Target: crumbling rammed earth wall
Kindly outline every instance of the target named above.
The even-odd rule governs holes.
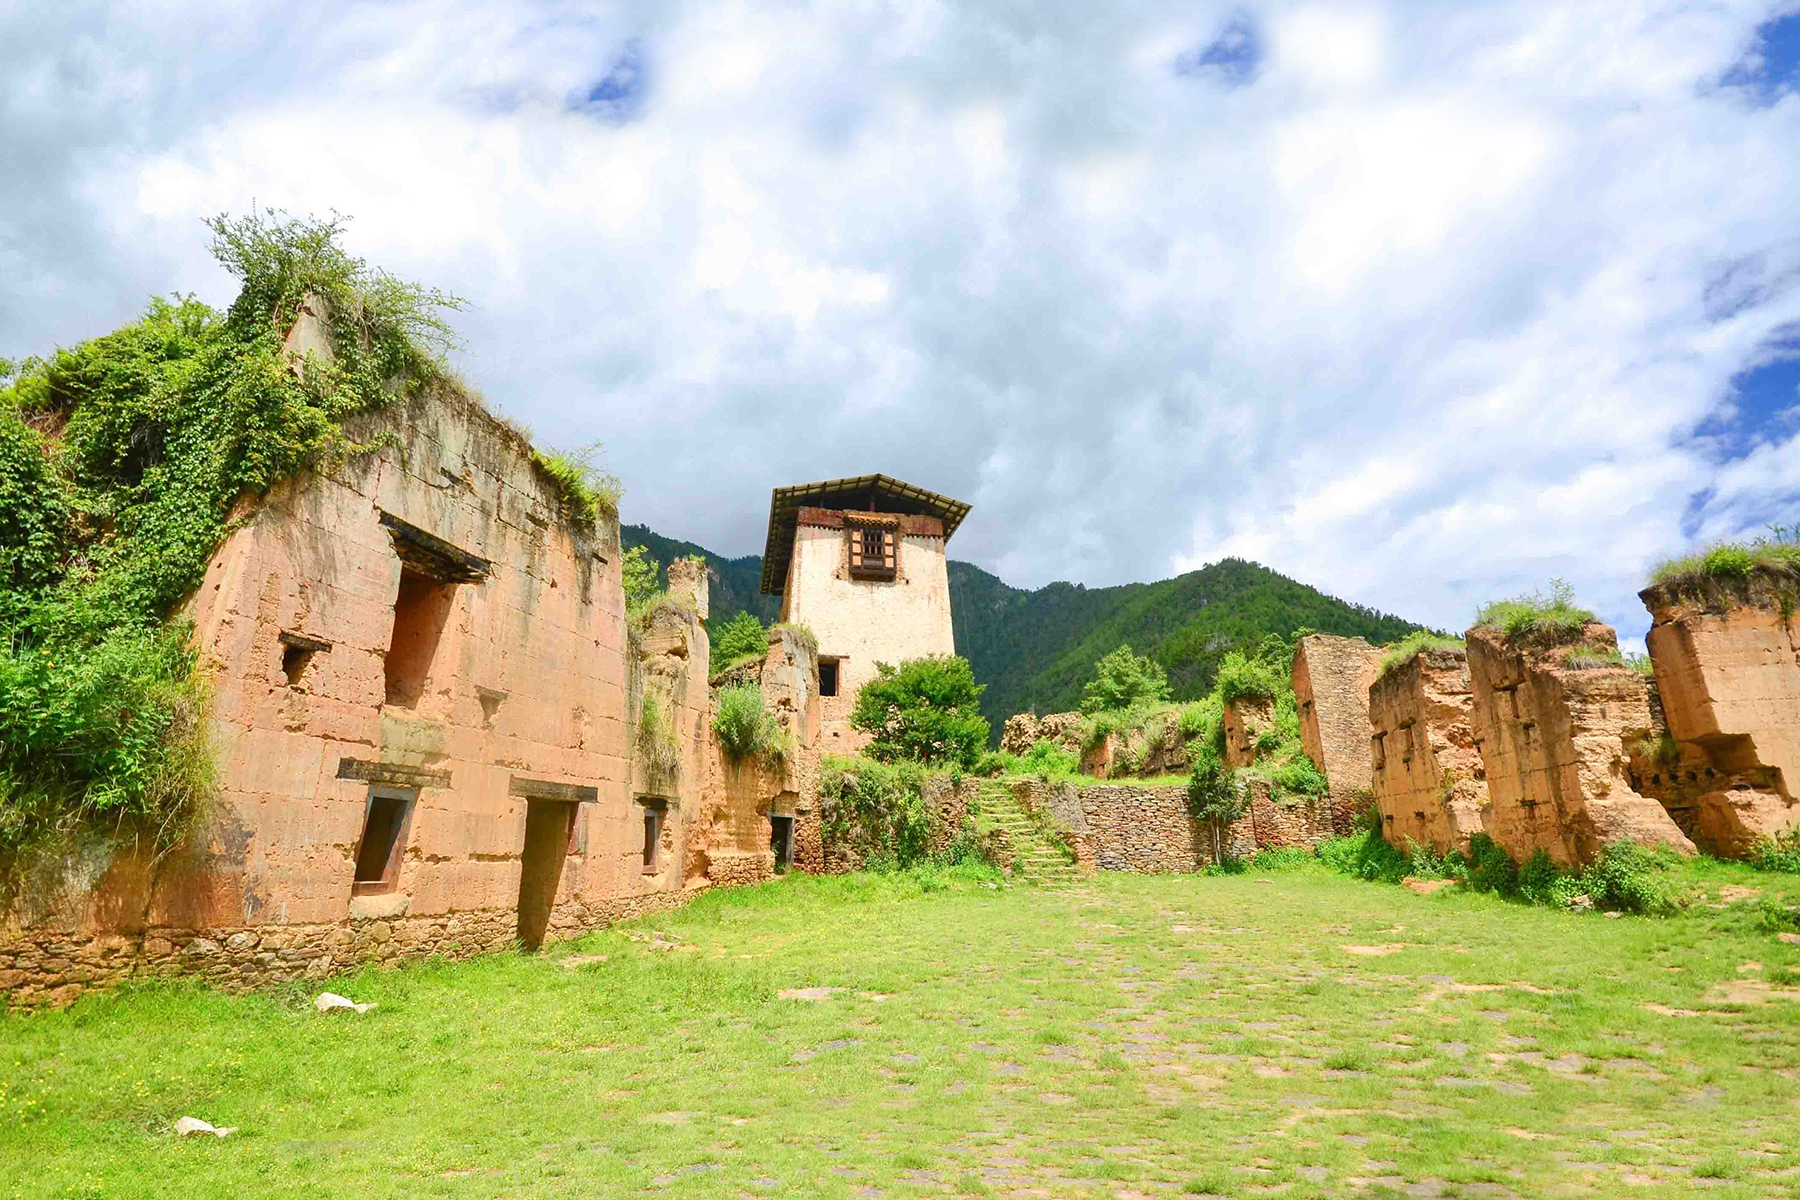
[[[1717,854],[1742,857],[1753,852],[1758,840],[1800,828],[1800,637],[1794,612],[1800,585],[1790,576],[1759,568],[1743,581],[1709,580],[1650,587],[1640,593],[1654,621],[1647,638],[1671,745],[1647,746],[1634,760],[1640,788],[1662,799],[1697,844]]]
[[[1382,651],[1369,645],[1364,639],[1315,634],[1298,639],[1291,677],[1296,697],[1303,751],[1326,776],[1332,794],[1345,797],[1371,787],[1372,775],[1370,741],[1369,690],[1377,675]]]
[[[1590,622],[1577,640],[1546,648],[1510,642],[1503,633],[1477,626],[1466,634],[1473,698],[1471,721],[1485,770],[1489,801],[1484,820],[1485,832],[1516,861],[1523,862],[1540,850],[1565,867],[1586,865],[1609,843],[1623,841],[1693,853],[1694,847],[1657,801],[1633,791],[1625,747],[1647,735],[1652,725],[1642,677],[1627,666],[1571,666],[1571,653],[1597,660],[1617,653],[1617,641],[1610,627]]]
[[[383,447],[328,474],[291,479],[273,489],[218,550],[189,606],[203,663],[216,674],[213,727],[220,754],[221,802],[197,844],[153,867],[130,848],[96,845],[79,857],[60,889],[30,895],[0,926],[0,985],[9,1004],[63,1003],[86,989],[132,974],[193,973],[236,986],[331,974],[355,963],[440,954],[452,957],[575,934],[606,922],[679,904],[698,887],[766,876],[768,821],[729,793],[701,829],[703,767],[711,749],[704,586],[676,571],[677,602],[656,610],[641,638],[628,646],[616,520],[586,531],[566,519],[561,491],[537,469],[529,446],[460,393],[441,389],[349,432]],[[651,773],[637,742],[646,696],[660,704],[674,770]],[[389,855],[376,818],[385,804],[398,815]]]
[[[1372,789],[1385,840],[1403,851],[1413,844],[1429,846],[1441,853],[1453,849],[1468,850],[1470,838],[1483,830],[1483,810],[1488,798],[1485,771],[1470,723],[1472,699],[1467,654],[1457,649],[1427,649],[1379,676],[1369,689]]]

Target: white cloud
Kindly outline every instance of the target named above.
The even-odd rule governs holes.
[[[1455,628],[1480,600],[1564,575],[1629,636],[1644,623],[1633,593],[1648,563],[1685,543],[1756,526],[1800,491],[1800,449],[1790,423],[1732,462],[1692,435],[1773,330],[1800,319],[1800,249],[1790,218],[1800,194],[1800,98],[1763,106],[1715,86],[1773,3],[1574,5],[1543,1],[1138,5],[867,4],[813,13],[748,3],[579,5],[420,0],[403,4],[191,7],[43,6],[0,19],[0,270],[0,354],[29,353],[111,328],[155,291],[194,290],[222,304],[230,282],[206,260],[199,217],[252,204],[353,213],[352,248],[394,270],[469,296],[467,374],[551,444],[603,441],[629,488],[625,516],[730,553],[757,552],[771,485],[883,469],[976,503],[955,549],[1017,583],[1151,579],[1235,552],[1355,600]],[[1227,27],[1260,58],[1227,71],[1175,71]],[[210,33],[202,51],[157,36],[173,22]]]

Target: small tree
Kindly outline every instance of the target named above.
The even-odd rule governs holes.
[[[714,672],[737,660],[753,654],[760,655],[766,651],[767,642],[766,631],[758,618],[750,611],[742,611],[721,625],[712,638],[710,652],[710,667]]]
[[[930,656],[894,665],[878,662],[876,677],[861,687],[850,719],[853,726],[875,737],[866,750],[870,757],[882,762],[910,760],[971,768],[988,740],[990,726],[977,707],[985,686],[975,683],[968,661],[960,656]]]
[[[1086,713],[1127,709],[1166,701],[1169,696],[1169,685],[1165,669],[1148,656],[1138,656],[1127,643],[1102,658],[1096,665],[1094,679],[1084,687],[1081,710]]]
[[[641,608],[660,591],[661,563],[650,557],[644,546],[634,546],[626,550],[621,560],[623,589],[628,611],[635,611]]]
[[[1234,773],[1211,746],[1201,746],[1196,754],[1188,788],[1188,812],[1194,819],[1206,822],[1211,830],[1215,862],[1223,863],[1222,838],[1224,829],[1244,816],[1248,800],[1237,785]]]

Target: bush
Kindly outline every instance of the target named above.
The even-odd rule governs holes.
[[[345,253],[338,244],[344,220],[312,221],[261,212],[210,221],[213,254],[242,284],[237,300],[222,314],[188,296],[153,300],[141,320],[108,334],[9,368],[0,403],[0,721],[0,859],[14,866],[31,849],[93,829],[147,834],[158,844],[189,825],[210,792],[213,772],[204,730],[205,686],[169,612],[199,584],[237,503],[307,469],[329,470],[364,449],[345,432],[348,418],[389,407],[431,386],[451,387],[440,357],[455,341],[441,314],[462,304],[456,297],[404,283]],[[320,311],[335,361],[310,357],[296,370],[284,353],[283,340],[304,303]],[[54,427],[55,445],[34,431]]]
[[[1280,791],[1317,798],[1325,796],[1329,790],[1328,780],[1321,770],[1303,752],[1274,767],[1270,773],[1270,781]]]
[[[1232,704],[1244,699],[1272,701],[1284,683],[1275,670],[1262,660],[1249,658],[1239,651],[1230,651],[1221,661],[1215,683],[1215,691],[1222,704]]]
[[[754,658],[761,659],[767,653],[767,632],[757,617],[749,611],[742,611],[721,625],[712,636],[709,661],[710,672],[716,673],[736,663]]]
[[[1397,884],[1408,875],[1414,873],[1412,857],[1387,844],[1378,829],[1370,828],[1359,834],[1325,839],[1315,847],[1315,855],[1334,871],[1364,880]]]
[[[822,821],[831,840],[846,840],[866,846],[872,867],[906,867],[926,858],[929,846],[929,823],[922,797],[924,770],[915,762],[884,763],[866,760],[826,760],[821,776]]]
[[[905,761],[971,767],[986,746],[991,725],[979,712],[979,699],[985,687],[975,682],[967,660],[959,656],[930,656],[895,665],[878,662],[876,677],[862,686],[850,718],[852,726],[873,736],[867,750],[869,757],[884,762]]]
[[[1756,844],[1752,861],[1757,868],[1766,871],[1800,874],[1800,830],[1773,837],[1765,837]]]
[[[1562,579],[1552,579],[1546,593],[1535,592],[1510,599],[1491,602],[1478,610],[1475,625],[1504,633],[1509,641],[1558,641],[1578,636],[1584,625],[1596,620],[1594,612],[1575,606],[1572,586]]]
[[[1432,650],[1451,650],[1462,651],[1466,649],[1464,639],[1425,630],[1418,630],[1387,646],[1379,666],[1379,674],[1384,675],[1409,662],[1420,653]]]
[[[1615,842],[1604,847],[1600,856],[1580,873],[1579,886],[1599,908],[1651,915],[1665,915],[1680,911],[1685,901],[1665,877],[1669,865],[1665,857],[1635,843]]]
[[[621,560],[622,583],[627,612],[636,615],[646,611],[661,592],[662,567],[659,561],[651,558],[644,546],[633,546],[625,551]]]
[[[1791,575],[1800,573],[1800,525],[1777,525],[1769,526],[1770,533],[1742,543],[1720,543],[1694,553],[1664,561],[1653,571],[1651,582],[1658,585],[1692,583],[1708,580],[1742,582],[1758,569]]]
[[[1199,740],[1209,743],[1215,740],[1215,735],[1222,732],[1222,706],[1216,693],[1181,707],[1178,719],[1178,732],[1184,740]]]
[[[1095,668],[1095,678],[1084,687],[1081,711],[1090,714],[1106,710],[1128,710],[1166,702],[1170,693],[1166,671],[1150,657],[1135,655],[1129,645],[1123,645],[1099,660]]]
[[[783,747],[782,732],[774,715],[766,710],[762,691],[756,684],[729,685],[719,691],[713,725],[722,747],[730,758],[737,761],[752,757],[779,758]]]
[[[1476,891],[1491,892],[1510,897],[1516,895],[1519,884],[1519,870],[1513,859],[1485,833],[1477,833],[1471,838],[1466,877],[1469,886]]]

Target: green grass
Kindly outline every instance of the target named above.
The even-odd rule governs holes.
[[[1462,652],[1466,649],[1464,639],[1425,630],[1419,630],[1383,648],[1384,652],[1379,668],[1379,674],[1384,675],[1410,661],[1420,653],[1429,650],[1453,650]]]
[[[680,1197],[1041,1194],[1100,1199],[1123,1195],[1611,1195],[1738,1198],[1800,1195],[1800,1006],[1744,987],[1800,969],[1800,952],[1760,926],[1759,900],[1662,919],[1569,914],[1454,890],[1429,897],[1334,876],[1317,864],[1264,873],[1254,864],[1242,874],[1209,878],[1106,875],[1073,891],[989,887],[983,873],[931,868],[894,876],[802,877],[699,897],[691,907],[530,955],[362,972],[243,998],[167,983],[86,1000],[66,1012],[0,1019],[0,1197],[591,1197],[646,1192]],[[1689,869],[1697,883],[1761,886],[1764,899],[1800,899],[1800,879],[1705,862]],[[380,1005],[365,1017],[316,1015],[309,998],[325,988]],[[175,1141],[168,1127],[181,1114],[240,1127],[231,1139]],[[659,950],[625,936],[652,927],[679,938],[680,950]],[[843,988],[823,1003],[779,999],[783,988]]]
[[[1707,580],[1740,581],[1746,579],[1757,569],[1791,575],[1800,574],[1800,527],[1775,527],[1773,537],[1760,538],[1744,543],[1721,542],[1685,555],[1663,561],[1652,571],[1651,585],[1682,585]]]
[[[1535,592],[1508,599],[1493,601],[1481,607],[1476,616],[1475,625],[1503,633],[1510,640],[1564,641],[1578,636],[1585,625],[1598,619],[1593,612],[1575,605],[1573,588],[1564,580],[1552,579],[1547,592]]]

